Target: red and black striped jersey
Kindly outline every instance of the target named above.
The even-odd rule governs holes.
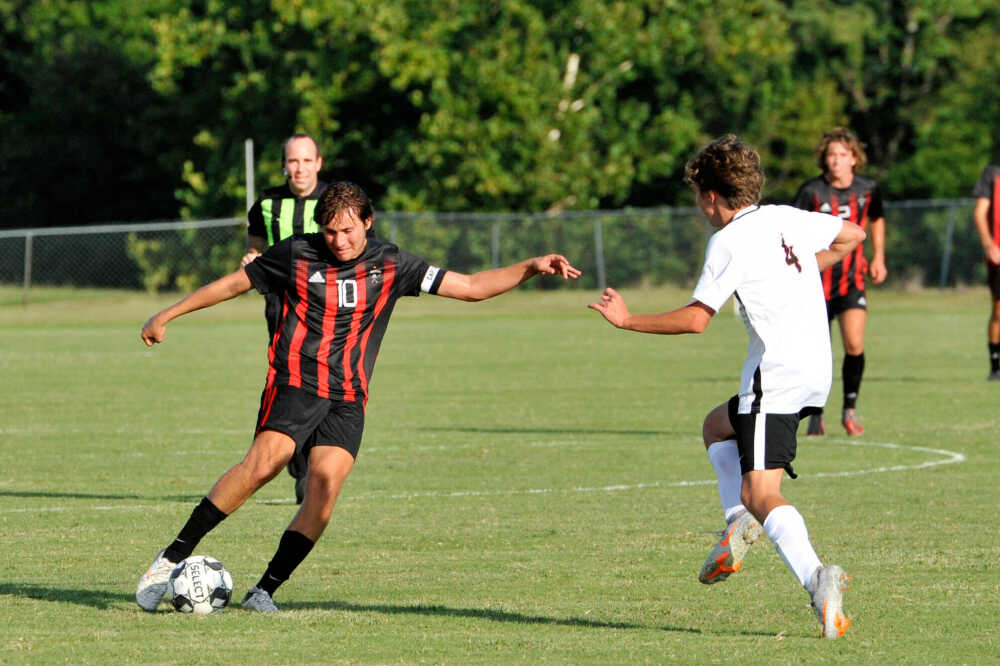
[[[991,164],[984,169],[972,192],[973,197],[990,199],[990,206],[987,213],[990,230],[994,243],[1000,244],[1000,164]]]
[[[796,208],[827,213],[852,222],[866,230],[869,222],[884,217],[882,197],[875,179],[856,173],[849,188],[835,188],[821,175],[807,181],[801,186],[792,203]],[[825,295],[828,300],[834,296],[847,294],[852,284],[856,290],[864,290],[867,264],[863,251],[863,244],[859,244],[855,250],[847,255],[841,262],[824,270],[822,274]]]
[[[339,262],[328,248],[321,233],[293,236],[273,246],[244,268],[253,286],[263,294],[279,294],[282,299],[281,319],[270,343],[267,386],[286,385],[298,387],[325,399],[367,402],[368,388],[376,357],[396,301],[400,296],[417,296],[421,292],[436,293],[445,272],[423,260],[392,245],[369,238],[362,255],[349,262]]]

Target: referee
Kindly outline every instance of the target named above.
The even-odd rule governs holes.
[[[247,252],[240,263],[245,267],[269,247],[295,234],[314,233],[320,231],[314,217],[314,208],[328,185],[318,179],[323,162],[317,143],[309,134],[293,134],[283,142],[282,165],[286,181],[284,185],[266,189],[248,212]],[[267,323],[269,344],[274,337],[281,314],[282,300],[277,294],[265,294],[265,315]],[[304,482],[306,474],[306,462],[299,454],[289,460],[288,471],[295,480],[296,503],[301,504],[304,498]]]

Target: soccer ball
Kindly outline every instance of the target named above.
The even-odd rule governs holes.
[[[179,612],[206,615],[224,609],[229,603],[233,588],[233,581],[231,575],[221,562],[212,557],[197,555],[193,555],[180,562],[170,574],[167,586],[167,595],[174,608]]]

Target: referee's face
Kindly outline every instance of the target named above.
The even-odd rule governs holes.
[[[330,250],[338,260],[343,262],[355,259],[363,252],[367,242],[366,232],[372,223],[372,218],[362,221],[354,210],[345,210],[336,214],[333,218],[323,229],[324,238]]]
[[[317,185],[319,172],[322,167],[322,159],[318,154],[316,146],[312,139],[306,138],[300,138],[290,141],[287,146],[284,157],[284,167],[289,187],[296,196],[306,196],[312,193]]]

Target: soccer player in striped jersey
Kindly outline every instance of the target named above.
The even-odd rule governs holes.
[[[318,144],[311,135],[298,133],[287,138],[282,145],[282,166],[286,181],[284,185],[265,189],[262,195],[248,211],[247,251],[240,264],[245,266],[270,246],[295,234],[314,233],[319,231],[314,214],[315,208],[328,183],[318,180],[323,163]],[[296,454],[288,463],[288,471],[295,480],[295,497],[298,504],[303,503],[307,462]],[[269,341],[273,338],[281,313],[281,297],[277,294],[265,294],[265,315]]]
[[[241,605],[248,610],[276,611],[272,596],[312,549],[330,519],[337,496],[354,463],[361,441],[369,383],[379,348],[397,298],[425,293],[474,302],[502,294],[536,275],[558,275],[571,280],[581,275],[562,255],[551,254],[470,275],[439,269],[418,257],[368,236],[375,216],[366,194],[354,183],[340,182],[328,186],[316,209],[321,233],[293,236],[274,245],[246,266],[204,287],[148,319],[140,334],[147,347],[163,341],[166,323],[177,317],[234,297],[252,289],[281,295],[281,317],[268,351],[269,366],[253,442],[246,456],[215,483],[171,544],[159,553],[137,586],[136,601],[146,611],[155,611],[165,591],[168,575],[177,562],[189,556],[202,538],[282,470],[297,448],[307,448],[308,468],[304,501],[280,539],[276,553],[258,583],[249,590]]]
[[[829,320],[838,319],[844,351],[842,368],[843,390],[842,424],[848,435],[861,435],[864,431],[855,410],[865,365],[864,338],[867,310],[865,283],[866,274],[870,275],[874,284],[881,284],[888,276],[885,261],[885,228],[881,193],[875,180],[855,172],[866,164],[867,158],[860,141],[851,130],[839,127],[823,134],[816,151],[817,163],[824,173],[802,184],[792,204],[802,209],[827,213],[855,223],[867,232],[872,241],[872,258],[870,264],[865,258],[862,244],[839,262],[823,271],[822,275]],[[821,413],[810,416],[807,435],[825,435],[825,424]]]
[[[718,490],[727,526],[699,573],[699,581],[712,585],[739,571],[748,548],[766,532],[781,557],[811,598],[825,638],[839,639],[850,624],[841,604],[849,576],[838,566],[822,564],[811,544],[803,516],[780,493],[784,472],[795,478],[792,466],[797,447],[796,432],[801,415],[826,403],[832,377],[832,351],[819,270],[842,260],[866,237],[864,232],[852,222],[829,215],[798,210],[790,206],[758,205],[765,177],[756,151],[731,134],[712,141],[685,166],[685,179],[693,188],[697,205],[717,231],[708,242],[704,267],[690,304],[665,313],[632,315],[620,295],[609,287],[591,307],[620,329],[659,334],[701,333],[730,296],[735,295],[750,339],[738,393],[707,414],[702,433],[708,456],[718,478]]]
[[[985,168],[973,190],[973,195],[976,199],[973,214],[973,218],[982,243],[987,270],[988,282],[992,299],[992,307],[988,325],[988,347],[990,363],[989,381],[1000,381],[1000,164],[991,164]]]

